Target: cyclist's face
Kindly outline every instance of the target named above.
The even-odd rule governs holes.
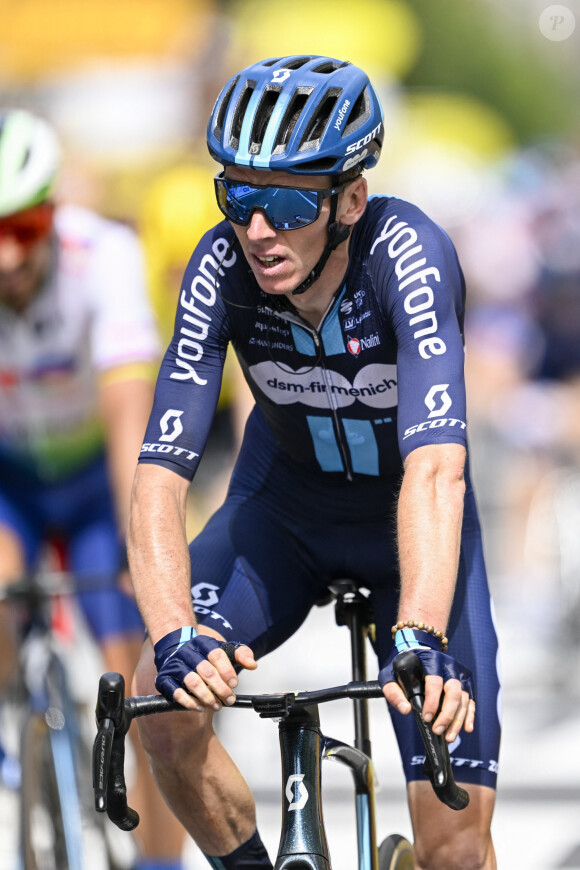
[[[23,311],[34,297],[42,284],[49,267],[51,252],[50,232],[52,227],[52,210],[40,220],[35,208],[17,214],[13,217],[0,218],[0,302],[17,311]]]
[[[242,247],[245,256],[262,291],[274,294],[288,294],[305,280],[320,258],[326,244],[330,201],[327,197],[323,202],[320,215],[313,223],[301,228],[288,231],[277,231],[269,222],[264,211],[256,208],[247,227],[232,223],[232,227]],[[333,182],[329,176],[291,175],[287,173],[247,169],[230,166],[225,171],[226,178],[261,185],[303,187],[311,190],[329,188]]]

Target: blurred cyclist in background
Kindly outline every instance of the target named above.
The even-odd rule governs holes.
[[[0,583],[17,580],[36,565],[46,543],[55,536],[66,540],[71,571],[79,578],[99,578],[103,589],[89,588],[77,596],[87,622],[100,645],[106,667],[131,678],[142,641],[143,625],[131,592],[125,557],[125,536],[132,476],[151,404],[158,349],[157,333],[147,301],[141,249],[134,232],[75,205],[56,207],[52,198],[59,161],[59,147],[53,130],[43,120],[22,110],[0,112]],[[179,870],[182,831],[168,811],[151,777],[143,750],[137,746],[136,800],[145,819],[141,869]],[[8,606],[0,607],[0,691],[10,682],[17,650]]]
[[[166,798],[216,870],[267,870],[272,866],[256,827],[255,807],[249,788],[212,728],[213,712],[233,703],[237,677],[222,647],[233,643],[238,666],[253,670],[256,659],[277,648],[296,631],[333,580],[347,575],[369,590],[375,621],[379,678],[392,715],[408,785],[417,870],[497,866],[491,836],[499,744],[497,645],[467,454],[463,332],[465,285],[453,244],[443,230],[412,204],[391,196],[369,196],[363,170],[376,166],[384,136],[382,108],[365,72],[335,58],[300,56],[265,59],[233,76],[219,95],[207,128],[208,148],[222,169],[215,179],[216,200],[226,219],[205,234],[192,255],[181,286],[173,339],[163,360],[133,490],[128,541],[133,582],[149,634],[135,680],[138,694],[157,690],[199,714],[139,721],[140,731]],[[255,399],[225,502],[188,548],[185,527],[186,494],[201,458],[216,407],[226,350],[231,341]],[[455,814],[437,800],[422,773],[422,744],[407,701],[393,678],[393,658],[411,645],[423,661],[427,672],[424,716],[451,745],[458,779],[469,784],[470,807]],[[210,603],[192,599],[192,591],[211,590]],[[470,670],[476,684],[478,721],[475,716]]]

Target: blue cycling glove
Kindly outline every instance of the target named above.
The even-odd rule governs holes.
[[[385,666],[380,670],[378,678],[382,688],[390,681],[397,682],[393,672],[392,664],[397,655],[410,648],[420,660],[426,675],[436,675],[442,677],[444,683],[451,679],[459,680],[462,690],[467,691],[470,698],[474,698],[472,675],[470,670],[451,656],[439,651],[440,644],[438,640],[423,630],[405,629],[397,631],[395,638],[395,644]]]
[[[155,684],[158,691],[171,701],[176,689],[184,687],[183,682],[188,673],[195,671],[197,667],[202,661],[207,660],[210,652],[217,648],[223,649],[234,664],[234,651],[241,643],[219,641],[212,637],[205,635],[197,635],[196,629],[191,626],[187,626],[169,633],[162,638],[154,645],[155,657],[155,663],[158,673]]]

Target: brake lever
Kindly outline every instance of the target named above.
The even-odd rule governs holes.
[[[128,806],[126,785],[124,774],[125,739],[131,720],[125,705],[125,686],[124,679],[120,673],[108,672],[100,678],[96,709],[97,733],[93,748],[93,786],[95,797],[95,807],[98,812],[106,812],[110,819],[122,830],[133,830],[139,823],[139,814]]]
[[[463,809],[469,804],[469,796],[467,791],[456,784],[453,774],[448,746],[443,735],[436,735],[433,731],[432,724],[424,721],[422,714],[424,695],[425,674],[421,661],[412,650],[406,650],[397,655],[393,661],[393,672],[411,705],[412,711],[425,747],[426,759],[423,771],[430,781],[438,798],[453,809]]]

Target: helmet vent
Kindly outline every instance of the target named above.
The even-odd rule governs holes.
[[[348,119],[342,134],[343,137],[354,132],[365,123],[370,118],[371,112],[371,103],[367,88],[365,88],[361,93],[355,102],[349,114]]]
[[[282,58],[274,58],[267,61],[263,62],[262,66],[268,67],[272,66],[280,60]]]
[[[306,173],[315,173],[319,174],[326,173],[331,174],[336,163],[336,159],[333,157],[326,157],[300,164],[300,171]]]
[[[22,170],[25,168],[29,161],[31,157],[31,150],[30,146],[28,146],[25,151],[21,164],[20,169]]]
[[[307,63],[312,60],[312,56],[304,56],[295,58],[284,64],[284,68],[294,70],[299,69]]]
[[[249,80],[245,84],[242,92],[239,97],[232,122],[230,138],[230,146],[237,150],[239,146],[239,140],[246,110],[256,86],[256,82]]]
[[[312,72],[323,74],[329,74],[335,72],[336,70],[344,67],[350,65],[349,62],[344,62],[328,60],[329,61],[325,61],[312,69]]]
[[[298,150],[301,151],[312,149],[317,146],[329,122],[339,97],[342,93],[342,89],[332,88],[327,90],[324,96],[315,110]]]
[[[259,154],[262,146],[265,133],[273,111],[282,89],[281,86],[269,86],[263,95],[256,113],[250,140],[249,154]]]
[[[274,144],[273,153],[283,153],[290,139],[292,134],[311,93],[314,88],[308,87],[303,87],[297,89],[292,97],[280,124],[277,136]]]
[[[226,113],[228,108],[231,96],[236,85],[240,77],[236,77],[231,83],[223,97],[216,115],[216,118],[214,126],[214,135],[220,140],[221,140]]]

